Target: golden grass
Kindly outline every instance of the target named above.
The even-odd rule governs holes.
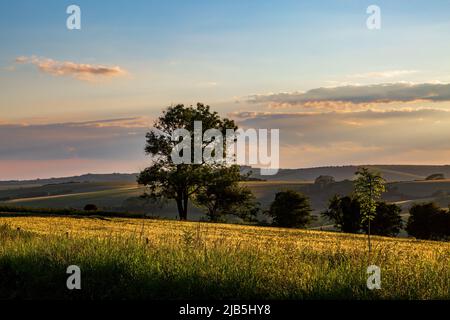
[[[366,236],[319,231],[191,222],[163,220],[111,218],[42,217],[0,217],[0,225],[5,224],[24,231],[30,231],[45,237],[63,237],[76,240],[103,241],[110,239],[130,239],[147,247],[145,255],[149,255],[168,272],[176,276],[182,268],[185,277],[199,277],[208,283],[209,279],[220,279],[224,277],[230,281],[240,274],[248,274],[245,290],[240,297],[260,297],[262,293],[269,298],[349,298],[364,299],[371,298],[394,299],[450,299],[450,243],[379,237],[373,237],[373,247],[372,260],[368,261]],[[366,269],[369,264],[378,265],[382,271],[382,290],[368,291],[366,287]],[[191,289],[189,298],[197,298],[195,290]],[[218,297],[228,297],[229,292],[221,294],[219,285]],[[158,252],[158,257],[153,256]]]

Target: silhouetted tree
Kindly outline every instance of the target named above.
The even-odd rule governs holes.
[[[328,209],[322,213],[323,216],[334,222],[335,227],[346,233],[358,233],[361,228],[361,224],[360,205],[357,199],[348,196],[342,197],[335,195],[331,200],[330,198]]]
[[[410,210],[410,216],[408,220],[406,229],[409,235],[413,236],[419,239],[432,239],[436,240],[450,237],[450,215],[448,211],[440,208],[434,203],[417,204],[413,205]]]
[[[86,204],[84,207],[84,211],[97,211],[98,209],[98,207],[94,204]]]
[[[368,226],[367,222],[363,224],[360,209],[360,205],[358,199],[349,196],[341,197],[336,195],[330,200],[328,210],[321,214],[335,223],[335,227],[346,233],[357,233],[362,230],[367,231]],[[371,223],[372,234],[387,236],[396,236],[400,231],[403,225],[400,214],[402,209],[397,205],[393,204],[388,204],[379,200],[376,204],[376,211]]]
[[[403,222],[400,213],[401,213],[401,209],[398,205],[394,204],[388,204],[385,202],[381,201],[377,202],[376,209],[376,213],[371,223],[371,230],[372,234],[376,235],[385,236],[394,236],[398,235],[403,226]],[[367,222],[362,224],[364,230],[367,231],[368,227]]]
[[[194,121],[202,121],[202,134],[209,129],[218,129],[225,137],[226,129],[237,129],[234,121],[227,118],[221,118],[216,112],[212,112],[209,106],[198,103],[196,107],[186,107],[182,104],[171,107],[164,111],[162,116],[158,118],[154,124],[154,129],[147,133],[146,140],[145,152],[152,157],[152,165],[141,172],[138,178],[138,183],[145,185],[147,190],[145,196],[151,198],[159,198],[174,199],[176,203],[180,220],[187,220],[187,211],[189,199],[193,197],[198,190],[204,185],[206,176],[220,165],[202,162],[198,164],[190,164],[184,163],[178,164],[174,163],[171,157],[172,151],[180,141],[172,141],[172,133],[178,129],[186,129],[191,135],[191,150],[194,150],[194,144],[197,140],[194,135]],[[206,142],[200,141],[203,152],[210,142]],[[192,159],[194,159],[194,152],[191,152]]]
[[[282,227],[294,227],[301,228],[306,226],[312,219],[311,213],[312,211],[309,200],[307,197],[302,194],[292,190],[287,190],[285,191],[279,192],[275,195],[275,199],[270,206],[267,214],[273,218],[273,224]]]

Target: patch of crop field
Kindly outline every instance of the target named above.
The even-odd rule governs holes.
[[[333,299],[450,299],[450,243],[378,237],[373,237],[373,253],[368,261],[366,236],[306,230],[147,219],[59,217],[0,217],[0,298],[126,299]],[[66,290],[66,267],[73,264],[78,265],[82,273],[82,290]],[[381,290],[368,290],[366,269],[371,263],[381,267]]]
[[[59,196],[84,194],[92,192],[98,192],[111,190],[137,188],[137,184],[135,183],[100,182],[86,182],[82,183],[64,183],[30,187],[26,188],[22,186],[14,188],[0,189],[0,201],[26,201],[28,200],[33,201],[34,199],[47,198],[51,199],[53,197],[57,198]]]

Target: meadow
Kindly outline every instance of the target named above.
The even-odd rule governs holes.
[[[91,217],[23,216],[0,217],[0,298],[52,299],[450,299],[450,243],[395,238],[373,237],[373,253],[368,261],[366,236],[319,231],[167,220]],[[66,267],[77,264],[81,269],[82,290],[68,290],[66,286]],[[381,290],[371,290],[366,287],[366,267],[372,263],[381,268]]]

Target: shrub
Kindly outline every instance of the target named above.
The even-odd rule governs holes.
[[[436,173],[438,174],[433,174],[428,176],[425,180],[443,180],[445,179],[445,175],[441,173]]]
[[[87,211],[98,211],[98,209],[96,205],[94,204],[88,204],[84,206],[84,210]]]
[[[371,222],[371,233],[375,235],[388,236],[397,236],[401,229],[402,229],[403,223],[400,213],[401,213],[401,209],[398,205],[394,204],[388,204],[385,202],[378,202],[377,204],[376,213],[373,220]],[[362,229],[367,230],[367,224],[364,224]]]

